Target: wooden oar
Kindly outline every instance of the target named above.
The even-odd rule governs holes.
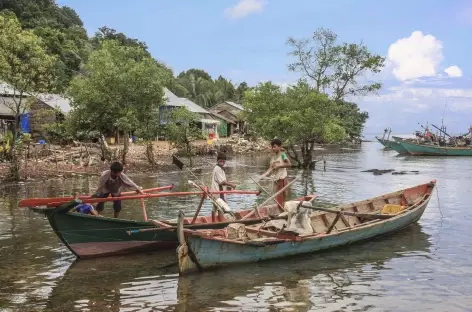
[[[251,216],[255,213],[260,217],[259,210],[259,208],[263,206],[268,202],[280,194],[284,191],[295,182],[298,178],[299,177],[295,177],[293,180],[277,192],[267,199],[260,205],[255,207],[256,208],[241,219],[243,220]]]
[[[187,229],[199,228],[204,227],[210,225],[213,227],[224,227],[231,224],[235,223],[239,223],[247,225],[255,224],[267,221],[274,220],[282,220],[287,219],[287,216],[268,218],[264,218],[244,220],[238,220],[221,222],[217,222],[209,224],[208,223],[188,224],[184,224],[184,228]],[[164,224],[159,228],[150,228],[130,230],[126,231],[129,235],[137,233],[146,232],[160,231],[167,230],[175,230],[179,226],[171,226]]]
[[[168,192],[164,193],[135,195],[115,197],[101,198],[88,198],[80,200],[84,203],[92,203],[107,202],[121,200],[129,200],[145,198],[173,197],[180,196],[187,196],[198,195],[202,196],[203,192]],[[251,191],[235,190],[233,191],[221,191],[209,192],[212,194],[254,194],[256,195],[260,193],[260,191]],[[65,203],[63,202],[52,202],[47,204],[47,207],[56,207]]]
[[[349,216],[355,216],[360,218],[369,219],[388,219],[393,217],[396,215],[378,214],[361,213],[336,210],[326,208],[314,207],[303,205],[301,205],[301,207],[313,210],[317,210],[330,213],[341,214]]]
[[[64,203],[73,200],[74,198],[72,195],[67,197],[43,198],[30,198],[24,199],[19,202],[19,207],[32,207],[37,206],[46,205],[53,202],[59,202]],[[145,193],[151,193],[160,191],[165,190],[173,190],[174,184],[170,185],[141,190]],[[131,195],[136,194],[136,191],[131,191],[129,192],[124,192],[120,195]],[[77,198],[81,200],[91,198],[91,195],[84,195]]]

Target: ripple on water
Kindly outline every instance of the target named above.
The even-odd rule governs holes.
[[[174,251],[79,261],[62,245],[43,216],[17,209],[18,200],[25,197],[64,196],[73,192],[92,193],[97,182],[97,177],[81,177],[65,181],[61,179],[4,188],[0,197],[0,309],[29,311],[272,311],[469,311],[472,304],[472,263],[469,256],[472,245],[470,221],[472,217],[469,195],[472,191],[472,181],[469,176],[472,165],[472,158],[397,157],[394,152],[383,152],[377,143],[368,143],[359,150],[341,150],[325,154],[327,172],[319,164],[310,178],[303,177],[301,172],[290,170],[290,175],[301,177],[292,187],[291,196],[295,197],[306,193],[318,193],[317,201],[330,205],[364,199],[437,178],[437,190],[420,222],[394,235],[319,254],[233,267],[179,278]],[[249,177],[263,173],[268,162],[266,157],[238,157],[229,159],[227,174],[241,189],[257,189]],[[146,201],[149,217],[154,218],[174,218],[181,209],[188,215],[193,213],[199,200],[197,196],[190,198],[164,198]],[[195,178],[184,172],[174,171],[133,177],[143,187],[174,183],[176,192],[188,190],[187,180]],[[266,194],[259,196],[229,196],[230,207],[248,208],[265,200]],[[395,175],[388,174],[377,176],[361,170],[373,169],[420,170],[419,174]],[[140,207],[126,203],[122,213],[125,218],[141,219]],[[209,166],[195,172],[209,185],[212,167]],[[211,203],[206,202],[202,211],[207,215],[211,210]],[[271,189],[270,181],[260,181],[266,189]],[[105,213],[112,214],[111,208],[107,206]]]

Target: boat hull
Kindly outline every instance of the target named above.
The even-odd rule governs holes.
[[[445,147],[441,146],[425,145],[402,141],[400,144],[407,150],[409,154],[414,155],[439,156],[472,156],[472,147]]]
[[[145,229],[155,229],[160,227],[151,221],[140,221],[92,216],[68,211],[74,204],[70,203],[54,209],[46,209],[36,208],[32,211],[45,214],[54,232],[69,250],[78,258],[89,258],[120,255],[139,252],[157,252],[178,246],[178,238],[175,230],[145,231],[138,231]],[[217,223],[228,221],[223,216],[215,216],[214,221],[212,216],[198,216],[191,228],[200,229],[216,229],[223,228],[227,225]],[[276,205],[269,205],[261,208],[267,213],[280,213]],[[244,216],[254,209],[235,211],[236,216]],[[185,224],[189,224],[193,218],[185,220]],[[316,195],[311,195],[305,198],[316,198]],[[129,236],[128,232],[132,230],[133,234]],[[174,222],[172,219],[167,222]]]
[[[149,232],[142,232],[128,235],[126,231],[138,229],[155,228],[154,224],[150,222],[143,222],[102,217],[97,217],[68,212],[66,213],[54,213],[47,216],[51,226],[59,238],[67,247],[67,248],[79,258],[89,258],[93,257],[117,255],[135,252],[167,249],[175,247],[177,242],[177,237],[175,233],[171,231]]]
[[[397,152],[399,154],[404,155],[409,154],[408,150],[405,149],[400,142],[392,141],[390,141],[389,144],[390,148]]]
[[[254,262],[316,252],[370,239],[374,237],[391,233],[399,230],[419,220],[428,204],[426,203],[421,207],[410,213],[399,218],[393,222],[388,222],[384,224],[376,224],[370,227],[353,231],[342,232],[336,235],[317,238],[300,242],[286,242],[262,247],[224,242],[216,240],[208,240],[198,237],[190,236],[186,238],[188,246],[193,252],[201,268],[206,269],[232,264]]]
[[[383,148],[387,148],[387,149],[391,147],[388,144],[388,140],[383,139],[376,137],[377,141],[383,146],[385,147]]]
[[[325,232],[314,235],[295,237],[293,239],[281,238],[270,241],[250,241],[246,242],[203,235],[196,235],[179,228],[178,233],[180,245],[176,251],[179,258],[179,269],[181,274],[190,272],[235,264],[255,262],[317,252],[363,241],[398,231],[418,221],[423,214],[430,200],[435,181],[430,184],[422,185],[403,191],[403,196],[420,192],[422,198],[408,210],[380,221],[374,221],[354,227],[331,233]],[[386,198],[382,196],[374,199],[370,202],[377,202]],[[191,259],[191,264],[187,259]]]

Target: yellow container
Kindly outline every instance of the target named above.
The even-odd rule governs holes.
[[[115,144],[115,137],[108,137],[107,139],[107,143],[110,144]]]
[[[405,207],[405,206],[393,204],[385,204],[381,212],[383,214],[396,214],[402,211]]]
[[[213,140],[211,139],[207,139],[207,143],[208,145],[212,145],[213,144]]]

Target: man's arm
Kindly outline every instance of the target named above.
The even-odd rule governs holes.
[[[139,186],[134,183],[126,174],[122,173],[121,174],[120,176],[123,183],[126,187],[136,190],[138,193],[142,194],[142,191]]]
[[[218,184],[222,186],[226,185],[232,187],[232,188],[236,188],[236,186],[234,183],[227,181],[226,176],[222,169],[221,170],[221,171],[219,170],[215,172],[215,179]]]

